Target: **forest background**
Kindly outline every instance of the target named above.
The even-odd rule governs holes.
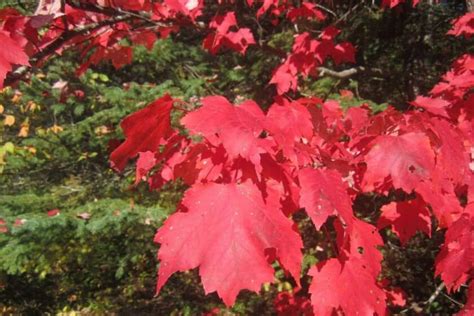
[[[29,314],[83,312],[152,313],[190,315],[208,312],[226,314],[272,314],[276,312],[274,301],[293,289],[282,273],[275,284],[265,285],[260,295],[248,292],[240,296],[233,308],[226,308],[215,295],[205,296],[195,271],[174,275],[159,296],[154,298],[157,262],[156,257],[157,245],[152,242],[156,230],[167,216],[172,213],[181,197],[183,185],[176,183],[159,192],[151,192],[144,183],[135,184],[135,170],[130,166],[121,174],[110,169],[109,154],[123,136],[119,124],[122,119],[167,92],[192,103],[207,95],[224,95],[230,100],[253,99],[265,106],[269,105],[268,97],[274,87],[268,85],[273,71],[280,61],[280,56],[249,47],[247,54],[231,53],[212,55],[201,47],[203,38],[194,33],[180,34],[156,42],[152,47],[134,46],[132,63],[118,69],[106,61],[92,67],[79,77],[76,73],[82,58],[75,52],[66,52],[59,58],[54,58],[32,73],[28,81],[19,83],[15,88],[6,87],[0,93],[0,203],[0,311]],[[473,49],[472,40],[446,36],[453,19],[465,13],[469,3],[458,1],[423,2],[414,8],[409,2],[390,10],[382,8],[379,3],[342,1],[328,6],[343,31],[339,38],[352,42],[357,49],[355,66],[326,65],[330,70],[315,79],[307,79],[301,84],[300,93],[339,100],[345,109],[365,103],[375,112],[384,110],[390,104],[403,112],[416,95],[427,93],[450,67],[455,58]],[[454,313],[466,299],[466,290],[450,295],[444,289],[429,301],[439,284],[439,279],[434,278],[434,260],[443,241],[442,231],[429,236],[419,233],[402,248],[395,238],[385,251],[384,272],[394,285],[401,287],[406,295],[406,304],[391,311],[397,313],[406,310],[430,313]],[[264,20],[256,28],[268,37],[269,49],[290,51],[295,31],[288,25],[274,34]],[[25,14],[36,11],[36,1],[8,1],[1,2],[0,7],[14,7]],[[368,197],[356,206],[376,212],[385,201]],[[338,71],[356,66],[371,70],[342,75]],[[317,260],[315,253],[305,253],[306,268]]]

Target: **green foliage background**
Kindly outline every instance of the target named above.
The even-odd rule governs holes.
[[[154,233],[161,223],[173,210],[184,188],[179,184],[170,185],[160,192],[150,192],[144,183],[134,187],[134,170],[130,167],[120,175],[110,169],[108,159],[113,140],[122,138],[119,122],[125,117],[165,93],[193,102],[204,95],[221,94],[233,100],[254,99],[266,108],[271,102],[273,88],[267,84],[280,58],[252,46],[245,57],[234,53],[210,55],[201,49],[202,39],[192,33],[158,41],[151,52],[142,47],[135,48],[133,63],[117,71],[110,64],[102,64],[77,77],[75,73],[80,61],[76,55],[69,53],[54,59],[33,74],[28,83],[22,83],[15,89],[4,89],[0,95],[0,103],[5,109],[3,114],[16,117],[12,127],[0,119],[0,218],[6,221],[7,232],[0,233],[0,313],[44,314],[75,311],[99,313],[107,312],[194,315],[219,307],[222,314],[273,314],[273,300],[277,292],[292,289],[294,285],[277,266],[276,284],[264,286],[261,295],[243,292],[233,309],[225,309],[215,295],[205,296],[195,270],[172,277],[159,297],[154,297],[157,246],[153,242]],[[384,11],[369,5],[361,6],[356,13],[341,22],[342,36],[358,46],[357,65],[378,70],[343,80],[326,77],[304,81],[300,94],[339,99],[345,108],[368,103],[374,111],[384,110],[388,103],[405,110],[415,94],[426,93],[445,71],[456,56],[472,49],[472,42],[445,37],[450,20],[462,11],[454,2],[449,5],[419,6],[416,10],[406,6],[404,11]],[[442,240],[442,231],[430,238],[419,234],[404,248],[389,230],[384,232],[384,238],[389,241],[385,249],[384,276],[406,291],[409,305],[426,301],[440,282],[434,278],[433,262]],[[321,253],[318,248],[329,249],[327,241],[317,233],[303,214],[296,216],[306,244],[305,268],[331,255],[330,250]],[[288,51],[296,31],[288,24],[275,31],[264,19],[256,33],[271,47]],[[360,217],[373,222],[377,218],[380,206],[394,197],[366,196],[357,201],[355,207]],[[424,312],[451,313],[460,307],[441,294]],[[354,99],[344,99],[338,94],[341,89],[353,91]],[[256,29],[255,23],[243,16],[244,25]],[[450,298],[463,302],[466,295],[462,292]],[[343,2],[336,9],[344,13],[349,5]],[[23,126],[29,126],[27,135],[18,136]],[[47,211],[59,209],[59,215],[49,217]],[[60,82],[67,83],[67,91],[56,88]],[[337,70],[351,65],[327,65]],[[322,25],[308,25],[303,27],[318,27]]]

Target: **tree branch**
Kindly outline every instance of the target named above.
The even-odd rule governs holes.
[[[318,67],[319,76],[326,76],[333,77],[339,79],[346,79],[358,74],[364,73],[376,75],[382,75],[383,73],[381,69],[376,68],[372,69],[373,68],[367,68],[363,66],[358,66],[351,68],[340,71],[336,71],[325,67]]]
[[[366,70],[366,68],[362,66],[357,66],[359,67],[350,68],[345,70],[339,71],[332,70],[328,68],[324,67],[320,67],[318,68],[319,76],[328,76],[340,79],[345,79],[350,77],[356,74],[367,71]]]
[[[111,17],[105,20],[77,27],[73,30],[67,30],[60,36],[40,51],[39,51],[30,57],[30,64],[33,66],[23,66],[19,67],[14,71],[9,73],[3,84],[6,85],[10,85],[27,74],[29,70],[44,58],[56,52],[58,49],[67,44],[67,42],[78,36],[93,32],[103,27],[113,25],[120,22],[137,19],[157,27],[166,27],[167,25],[157,21],[152,20],[150,17],[142,12],[125,10],[118,8],[104,7],[90,3],[78,2],[71,0],[65,0],[65,3],[74,8],[78,9],[103,14]],[[40,1],[40,5],[44,2]]]
[[[77,36],[92,32],[105,26],[108,26],[129,19],[129,16],[118,16],[115,18],[98,22],[79,27],[72,31],[66,31],[60,36],[48,45],[42,50],[34,54],[30,59],[30,63],[32,66],[23,66],[19,67],[8,75],[4,82],[4,86],[10,85],[14,82],[20,79],[29,71],[31,67],[38,63],[40,61],[47,56],[52,54],[65,44],[70,40]]]
[[[443,290],[445,288],[445,284],[443,283],[441,283],[436,289],[434,293],[432,294],[428,300],[424,302],[424,305],[427,306],[431,305],[436,299]]]

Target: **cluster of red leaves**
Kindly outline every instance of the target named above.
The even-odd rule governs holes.
[[[302,255],[302,240],[290,216],[303,207],[317,230],[331,217],[335,217],[334,223],[337,233],[337,256],[312,267],[309,272],[313,279],[310,289],[312,306],[316,314],[331,314],[335,309],[348,314],[385,314],[387,301],[394,301],[395,290],[378,282],[381,266],[382,255],[377,248],[384,244],[377,230],[390,226],[404,245],[418,230],[431,235],[431,216],[435,217],[441,228],[446,229],[446,240],[436,261],[436,271],[451,292],[470,280],[473,270],[473,255],[474,199],[470,151],[474,144],[473,131],[474,117],[471,91],[474,78],[472,56],[466,55],[459,58],[428,97],[418,97],[412,104],[426,111],[413,110],[403,113],[391,109],[375,115],[363,106],[349,109],[345,114],[336,101],[322,101],[316,98],[305,98],[291,101],[279,97],[265,114],[256,103],[250,100],[234,105],[222,96],[204,97],[200,109],[186,113],[180,122],[190,134],[186,137],[171,127],[170,118],[173,102],[182,102],[166,96],[126,119],[123,126],[128,139],[112,154],[112,161],[117,167],[140,152],[137,164],[137,180],[146,179],[154,190],[169,181],[180,178],[190,187],[186,192],[177,212],[169,218],[159,230],[154,240],[162,245],[158,254],[161,263],[158,276],[157,292],[174,272],[198,268],[206,294],[215,290],[227,305],[232,305],[241,289],[258,291],[263,283],[273,281],[272,261],[276,260],[299,284]],[[390,203],[383,207],[381,216],[376,227],[355,217],[352,208],[353,201],[358,194],[373,192],[383,194],[396,188],[415,195],[415,199]],[[305,54],[322,43],[302,33],[296,40],[293,54]],[[295,73],[307,74],[318,62],[314,56],[311,62],[301,61]],[[461,205],[459,197],[467,192],[468,205]],[[322,41],[334,39],[324,31]],[[140,134],[154,135],[149,141]],[[140,123],[140,129],[132,127]]]
[[[137,180],[146,178],[152,188],[160,188],[164,183],[180,178],[190,187],[186,192],[177,212],[169,218],[159,230],[154,240],[162,245],[158,254],[161,263],[157,287],[158,292],[172,273],[198,267],[206,294],[215,290],[227,305],[232,305],[241,289],[258,291],[263,283],[273,281],[272,262],[277,259],[299,284],[302,255],[302,240],[290,217],[296,210],[304,208],[316,228],[320,229],[330,216],[334,217],[337,234],[337,256],[312,267],[308,274],[314,277],[310,289],[314,311],[318,314],[329,314],[335,309],[350,314],[385,314],[387,300],[393,295],[393,290],[379,284],[382,255],[377,248],[384,244],[377,230],[389,225],[404,244],[418,231],[431,234],[431,214],[446,230],[446,241],[437,259],[436,271],[450,290],[457,290],[461,284],[468,282],[473,269],[473,205],[471,158],[468,154],[473,145],[472,133],[474,120],[469,89],[463,84],[455,86],[451,83],[466,75],[469,56],[462,56],[443,80],[449,81],[442,89],[436,86],[432,96],[426,98],[424,111],[398,112],[392,109],[373,115],[364,106],[349,109],[345,114],[337,102],[308,98],[291,101],[279,98],[265,114],[253,100],[234,105],[221,96],[204,97],[200,108],[185,114],[180,123],[190,132],[188,137],[171,128],[170,117],[174,100],[166,96],[127,118],[122,126],[128,139],[112,155],[112,162],[121,169],[125,161],[139,154],[137,165]],[[368,192],[384,193],[394,189],[401,189],[416,196],[413,200],[393,202],[383,207],[377,227],[356,218],[351,206],[356,195]],[[429,107],[441,93],[446,104],[444,116],[429,111]],[[464,208],[457,198],[467,190],[469,203]],[[344,288],[339,284],[352,284]]]
[[[157,287],[158,292],[174,272],[198,268],[206,294],[215,290],[227,305],[232,305],[241,290],[258,291],[263,283],[274,281],[273,261],[277,260],[299,285],[301,274],[303,242],[291,215],[303,208],[316,228],[320,229],[331,216],[337,235],[336,256],[311,267],[308,274],[313,277],[310,289],[313,313],[326,315],[338,311],[347,314],[385,314],[388,305],[402,302],[400,291],[379,280],[382,256],[378,248],[384,244],[378,229],[390,227],[404,245],[418,230],[431,235],[431,218],[435,218],[441,229],[446,229],[446,240],[436,261],[436,271],[451,292],[457,290],[462,284],[470,282],[469,297],[463,313],[472,313],[474,297],[473,280],[474,177],[472,171],[472,157],[474,122],[474,56],[464,54],[427,96],[420,96],[411,103],[417,108],[403,114],[392,109],[374,115],[364,106],[351,108],[344,113],[337,101],[306,98],[294,100],[278,97],[266,113],[252,100],[234,105],[222,96],[203,97],[199,110],[187,111],[178,106],[182,102],[166,95],[121,122],[126,139],[111,155],[112,166],[121,171],[130,159],[137,157],[136,182],[146,180],[152,189],[159,189],[167,182],[180,179],[189,186],[175,214],[169,217],[156,235],[155,241],[161,244],[158,256],[160,263]],[[201,0],[80,1],[78,7],[67,1],[64,8],[55,0],[48,0],[35,17],[24,17],[11,10],[0,11],[0,35],[9,49],[0,54],[0,81],[16,65],[28,65],[30,57],[36,62],[71,45],[80,49],[85,60],[80,72],[92,64],[108,58],[117,68],[131,61],[132,49],[123,45],[123,39],[150,47],[156,39],[177,31],[184,25],[196,25],[205,4]],[[278,94],[297,89],[297,77],[316,74],[317,69],[329,56],[337,63],[354,61],[354,48],[348,43],[334,43],[339,30],[329,26],[315,39],[307,32],[297,35],[291,52],[275,71],[271,82],[277,86]],[[202,45],[213,53],[225,48],[244,53],[255,41],[249,29],[239,28],[234,12],[226,12],[207,22],[208,35]],[[399,188],[414,198],[385,205],[376,226],[357,218],[351,207],[357,195],[373,192],[383,194]],[[248,6],[259,6],[257,17],[267,13],[275,24],[282,15],[291,21],[325,18],[315,5],[307,2],[295,7],[288,1],[267,0],[255,2],[248,0]],[[450,34],[472,36],[472,15],[456,20]],[[188,133],[170,123],[172,111],[184,111],[181,123]],[[287,297],[288,304],[307,311],[307,301]],[[394,6],[403,1],[383,1],[387,6]],[[46,24],[48,29],[45,33],[37,31]],[[460,204],[460,197],[467,198],[467,204]]]
[[[247,47],[252,44],[256,43],[249,28],[242,28],[237,31],[229,31],[233,27],[237,28],[237,21],[234,12],[229,12],[224,15],[219,15],[214,18],[208,26],[216,31],[207,36],[204,41],[203,46],[212,53],[216,53],[221,47],[226,47],[245,54]]]
[[[346,42],[335,44],[334,39],[341,32],[333,26],[324,29],[318,39],[313,39],[309,33],[305,32],[296,37],[291,53],[280,66],[276,69],[270,82],[276,85],[278,94],[283,94],[290,90],[296,91],[298,86],[298,75],[305,77],[312,75],[316,75],[317,68],[322,65],[328,57],[332,57],[335,63],[339,64],[343,62],[355,62],[354,58],[355,49],[350,43]]]
[[[167,0],[156,2],[148,0],[136,1],[103,0],[83,1],[66,1],[63,7],[60,0],[43,0],[35,15],[30,17],[20,15],[15,9],[5,9],[0,11],[0,37],[9,48],[0,53],[0,86],[14,65],[28,65],[31,60],[37,65],[47,58],[70,47],[81,52],[82,64],[76,71],[79,75],[85,72],[90,66],[106,60],[111,62],[115,68],[119,68],[131,62],[133,55],[132,45],[143,45],[150,49],[158,38],[164,38],[184,27],[198,27],[197,19],[201,17],[204,4],[202,0]],[[282,94],[291,89],[296,91],[298,76],[316,75],[317,68],[330,56],[337,63],[354,61],[354,48],[347,42],[336,44],[334,40],[339,31],[332,26],[321,34],[318,39],[312,39],[308,33],[300,34],[296,39],[292,52],[276,70],[271,82],[277,86],[278,94]],[[213,17],[210,21],[205,21],[205,29],[210,31],[203,42],[203,47],[214,54],[223,49],[229,49],[244,54],[249,46],[256,44],[253,34],[249,28],[239,28],[235,13],[230,11]],[[276,17],[286,13],[285,18],[291,21],[306,19],[324,20],[325,16],[313,3],[303,2],[299,7],[286,1],[272,1],[264,0],[257,13],[257,18],[266,13],[275,16],[274,24],[280,23]],[[259,5],[253,1],[247,0],[249,6]]]

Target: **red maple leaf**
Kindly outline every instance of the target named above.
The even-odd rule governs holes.
[[[373,143],[372,148],[366,156],[367,170],[364,176],[363,182],[367,189],[373,188],[377,184],[382,184],[387,176],[391,176],[394,188],[401,188],[410,193],[420,181],[429,179],[434,167],[434,154],[429,139],[425,134],[412,132],[398,136],[378,136]]]
[[[276,256],[285,268],[289,270],[293,277],[298,280],[300,275],[302,241],[297,232],[293,230],[291,221],[278,209],[274,205],[265,203],[258,188],[250,182],[223,184],[210,183],[195,185],[186,192],[182,203],[188,212],[178,212],[171,216],[158,231],[155,241],[161,244],[158,256],[161,262],[158,275],[157,292],[161,289],[172,273],[199,267],[201,279],[206,293],[216,291],[227,305],[233,305],[240,290],[247,289],[258,292],[263,282],[273,282],[273,269],[266,259],[265,250],[272,248],[276,250]]]
[[[155,155],[154,153],[150,151],[145,151],[147,152],[140,152],[136,164],[136,169],[135,184],[138,184],[142,179],[143,181],[145,177],[148,173],[155,165],[157,161],[156,160]]]
[[[220,48],[225,47],[230,48],[243,54],[245,53],[249,45],[256,44],[251,30],[247,28],[241,28],[236,31],[229,30],[234,27],[237,28],[237,21],[234,12],[228,12],[224,15],[219,15],[215,17],[209,25],[209,27],[215,29],[215,31],[206,37],[203,43],[203,47],[209,50],[214,55]]]
[[[306,211],[317,229],[320,229],[322,225],[326,222],[327,218],[332,215],[339,215],[345,223],[352,222],[352,203],[346,191],[346,187],[342,181],[342,177],[337,171],[331,170],[325,170],[306,168],[298,172],[298,178],[301,186],[300,199],[300,204]]]
[[[365,266],[365,262],[357,258],[353,257],[346,261],[342,262],[335,258],[331,259],[311,268],[308,274],[314,278],[310,286],[311,300],[315,315],[333,315],[334,310],[340,310],[347,315],[372,315],[376,313],[379,315],[385,315],[386,303],[386,294],[377,283],[375,278],[370,270]]]
[[[338,234],[339,258],[332,258],[311,268],[308,274],[314,277],[310,287],[311,299],[315,315],[332,315],[334,310],[341,310],[347,315],[372,315],[376,313],[383,316],[386,306],[386,294],[377,281],[377,277],[381,270],[382,253],[376,248],[384,244],[375,227],[361,220],[355,218],[344,227],[337,220],[335,228]]]
[[[418,197],[417,199],[400,202],[393,202],[382,207],[382,214],[378,221],[377,225],[379,229],[390,226],[395,234],[399,237],[402,245],[405,245],[408,241],[417,231],[421,231],[425,233],[429,236],[431,236],[431,220],[429,211],[424,201]]]
[[[281,65],[275,70],[271,79],[270,84],[276,84],[277,94],[281,95],[290,90],[296,91],[298,83],[297,73],[297,69],[289,62],[288,58],[286,62]]]
[[[313,135],[313,126],[310,113],[306,107],[297,102],[293,102],[283,105],[273,104],[267,113],[267,117],[265,123],[266,130],[272,135],[277,143],[282,148],[284,156],[297,163],[295,143],[302,142],[308,143]]]
[[[364,221],[354,218],[345,228],[336,221],[336,228],[338,235],[339,252],[342,258],[354,258],[363,262],[365,268],[372,273],[372,275],[375,279],[381,271],[381,262],[383,257],[378,248],[383,245],[383,241],[376,227]],[[341,237],[344,231],[345,236]]]
[[[449,123],[447,120],[435,118],[431,118],[429,122],[429,128],[433,135],[429,138],[432,140],[433,146],[437,155],[436,162],[438,169],[442,169],[442,177],[456,183],[464,183],[467,175],[469,174],[469,166],[470,160],[463,141],[463,136],[458,128]]]
[[[418,96],[415,100],[411,102],[412,105],[420,107],[431,113],[442,116],[448,118],[450,117],[446,111],[447,109],[451,104],[451,103],[445,100],[438,98],[432,98],[428,97]]]
[[[458,197],[456,196],[455,187],[452,182],[443,177],[448,174],[449,170],[436,169],[432,174],[432,181],[422,182],[416,187],[416,192],[420,194],[426,202],[430,204],[434,214],[439,222],[440,227],[445,228],[449,227],[452,223],[458,219],[463,210],[460,204]]]
[[[326,18],[324,14],[324,13],[317,9],[315,4],[308,2],[304,1],[301,5],[300,7],[289,10],[287,14],[287,18],[291,21],[294,22],[302,18],[312,19],[316,19],[321,21],[325,19]]]
[[[252,101],[247,101],[235,106],[230,103],[227,99],[221,96],[205,97],[202,101],[203,106],[197,110],[186,115],[180,122],[193,134],[202,135],[213,145],[218,147],[221,143],[231,158],[238,158],[239,156],[252,162],[258,167],[260,164],[260,154],[266,152],[268,147],[266,140],[259,138],[264,128],[265,115],[257,104]]]
[[[464,35],[466,38],[470,38],[474,32],[474,14],[473,12],[469,12],[464,15],[456,19],[452,22],[453,26],[451,30],[449,30],[447,34],[458,36]]]
[[[387,301],[390,305],[395,306],[402,306],[406,305],[406,298],[407,296],[405,292],[401,288],[397,287],[391,286],[390,281],[389,279],[383,279],[378,282],[379,284],[384,290],[387,296]]]
[[[110,158],[112,167],[120,171],[124,168],[128,160],[136,156],[139,152],[156,151],[158,147],[166,138],[172,134],[170,119],[170,115],[174,100],[168,94],[156,100],[145,108],[130,115],[122,121],[121,126],[126,138],[126,140],[111,153]]]
[[[440,275],[448,290],[457,290],[462,284],[466,282],[472,269],[474,269],[474,204],[469,204],[462,216],[449,227],[445,235],[445,242],[440,251],[436,259],[436,269],[435,274]]]
[[[2,48],[0,51],[0,88],[3,88],[3,83],[6,77],[7,73],[13,69],[13,65],[29,65],[29,59],[28,55],[24,52],[23,48],[4,31],[0,31],[0,41],[2,44]]]
[[[225,151],[222,146],[216,148],[210,147],[206,143],[188,144],[182,143],[183,149],[177,152],[167,160],[161,174],[166,181],[174,180],[181,178],[186,184],[191,185],[196,182],[200,182],[204,180],[210,181],[214,181],[221,177],[222,177],[223,165],[226,161],[225,156]]]

